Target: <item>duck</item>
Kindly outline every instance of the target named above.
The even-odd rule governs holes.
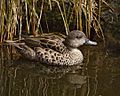
[[[74,31],[69,32],[67,36],[64,38],[57,35],[52,34],[48,34],[42,35],[38,37],[34,38],[30,37],[24,39],[22,43],[12,42],[11,43],[21,55],[25,58],[29,60],[36,61],[44,64],[51,65],[66,65],[68,66],[80,64],[82,63],[84,58],[82,53],[79,48],[81,46],[84,44],[91,45],[97,45],[97,42],[89,40],[84,33],[84,32],[77,30],[72,30]]]

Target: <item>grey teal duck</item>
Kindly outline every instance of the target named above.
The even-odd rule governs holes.
[[[52,35],[48,34],[39,36],[41,37],[31,38],[25,38],[24,43],[18,43],[12,42],[12,43],[21,55],[30,60],[37,61],[41,63],[44,63],[50,65],[67,65],[69,66],[79,64],[83,61],[83,55],[81,51],[77,48],[84,44],[97,45],[97,43],[89,40],[84,33],[78,30],[74,30],[70,32],[69,33],[66,37],[67,38],[63,38],[56,35]]]

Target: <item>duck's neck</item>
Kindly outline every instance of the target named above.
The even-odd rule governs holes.
[[[68,50],[70,51],[77,52],[75,51],[80,51],[78,48],[68,47]]]

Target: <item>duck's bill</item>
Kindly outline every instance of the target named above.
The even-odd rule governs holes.
[[[90,45],[97,45],[97,42],[89,40],[88,38],[85,43],[85,44]]]

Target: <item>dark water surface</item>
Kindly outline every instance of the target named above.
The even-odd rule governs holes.
[[[120,96],[120,52],[119,48],[115,47],[116,48],[112,48],[108,42],[106,47],[103,43],[99,43],[98,46],[86,46],[82,47],[82,51],[84,54],[84,60],[83,64],[84,64],[82,67],[78,65],[78,66],[67,67],[53,66],[46,66],[42,64],[36,63],[38,62],[33,62],[26,60],[23,58],[17,55],[13,48],[9,46],[1,46],[0,51],[1,51],[0,58],[0,96]]]

